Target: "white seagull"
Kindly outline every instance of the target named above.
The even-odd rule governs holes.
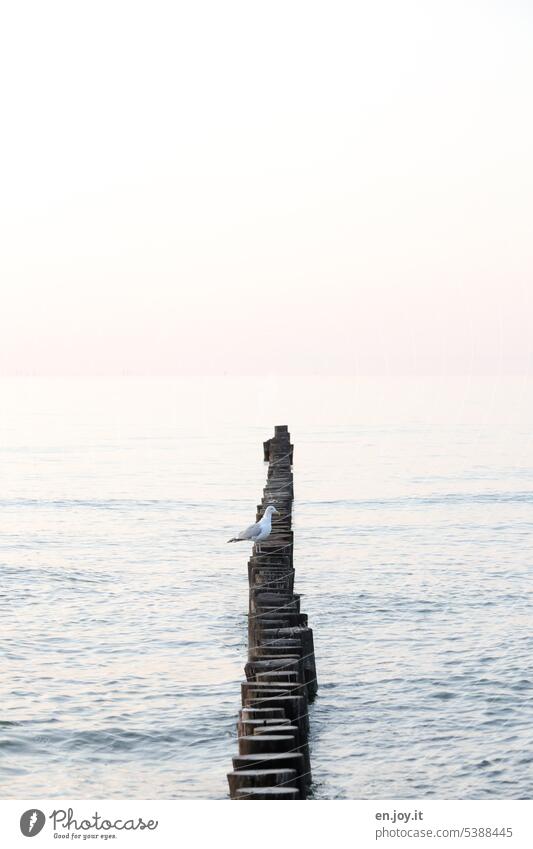
[[[272,528],[272,514],[279,514],[279,512],[273,505],[269,505],[266,509],[263,516],[260,521],[252,525],[242,532],[237,536],[227,541],[230,543],[241,541],[250,541],[254,543],[259,543],[266,539],[270,536]],[[258,549],[260,552],[260,545]]]

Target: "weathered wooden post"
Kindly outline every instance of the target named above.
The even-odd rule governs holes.
[[[300,609],[300,596],[294,593],[292,510],[293,496],[293,448],[287,426],[278,425],[272,438],[263,443],[264,460],[268,463],[267,480],[261,503],[257,508],[257,520],[261,518],[267,506],[273,504],[280,513],[274,518],[271,536],[262,543],[260,554],[255,545],[248,566],[249,590],[248,658],[245,668],[245,679],[241,685],[242,707],[237,725],[239,754],[233,758],[233,771],[228,774],[230,797],[237,800],[292,799],[306,799],[311,781],[311,771],[308,740],[309,722],[308,706],[317,692],[317,682],[312,629],[308,627],[307,617]]]

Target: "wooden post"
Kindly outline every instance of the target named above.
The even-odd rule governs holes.
[[[254,788],[277,787],[295,787],[297,780],[297,773],[296,769],[285,768],[287,769],[252,769],[230,772],[227,777],[232,798],[234,798],[239,790],[249,790]]]
[[[267,479],[261,502],[257,507],[257,521],[262,517],[268,505],[273,504],[280,513],[274,515],[271,535],[258,547],[254,546],[248,565],[249,595],[248,638],[248,659],[245,666],[245,680],[241,685],[242,706],[237,727],[239,755],[233,758],[233,771],[228,774],[230,797],[236,800],[275,800],[306,799],[311,780],[311,770],[308,741],[309,723],[309,706],[317,691],[313,636],[306,614],[300,610],[300,596],[294,592],[295,572],[293,562],[292,502],[294,497],[292,466],[293,450],[287,425],[276,425],[274,436],[263,443],[264,460],[268,462]]]

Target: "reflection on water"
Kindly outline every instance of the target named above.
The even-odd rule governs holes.
[[[226,539],[252,517],[265,479],[260,446],[276,423],[288,422],[295,440],[295,518],[297,582],[314,630],[320,688],[312,716],[313,771],[317,798],[525,798],[533,792],[531,742],[533,695],[530,559],[533,506],[532,402],[529,387],[519,380],[289,380],[124,380],[2,382],[0,522],[2,661],[0,672],[0,793],[4,797],[51,797],[224,798],[232,752],[246,642],[246,551],[225,546]]]

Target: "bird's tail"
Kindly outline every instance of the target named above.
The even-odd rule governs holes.
[[[240,541],[246,541],[241,538],[237,537],[239,538],[233,538],[227,541],[228,543],[232,543]]]

